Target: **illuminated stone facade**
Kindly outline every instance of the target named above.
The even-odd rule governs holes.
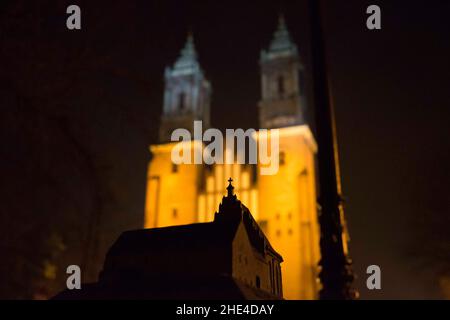
[[[227,178],[233,177],[236,195],[252,213],[271,243],[284,258],[282,269],[284,298],[289,299],[316,299],[319,288],[317,280],[318,271],[317,266],[320,258],[319,243],[320,236],[317,216],[314,160],[317,149],[313,135],[304,120],[305,103],[302,68],[296,45],[292,42],[282,17],[275,35],[268,49],[261,52],[260,64],[261,68],[262,98],[259,104],[260,129],[280,129],[279,172],[274,175],[260,175],[259,165],[239,164],[206,164],[174,165],[171,160],[171,150],[175,143],[167,143],[172,131],[177,128],[185,128],[192,131],[193,120],[204,120],[204,131],[209,125],[209,103],[211,88],[199,66],[191,37],[174,67],[166,70],[166,88],[160,134],[160,144],[149,146],[153,157],[149,163],[145,218],[145,228],[151,228],[213,221],[214,213],[224,194]],[[202,147],[202,142],[196,141],[190,144],[192,150]],[[189,101],[176,104],[181,99],[190,99]],[[187,96],[183,92],[199,93]]]

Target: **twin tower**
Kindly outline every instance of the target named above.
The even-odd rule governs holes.
[[[260,127],[265,129],[286,127],[305,123],[304,115],[305,103],[304,94],[303,67],[299,59],[297,47],[292,41],[283,18],[280,16],[278,28],[268,50],[263,50],[260,57],[262,96],[259,106],[260,115],[259,120]],[[210,123],[211,84],[206,78],[199,64],[193,41],[193,37],[189,35],[186,43],[173,67],[167,67],[165,71],[164,107],[159,134],[160,143],[170,141],[171,134],[175,128],[184,128],[192,130],[194,120],[202,120],[204,130],[208,128]]]
[[[248,207],[273,246],[280,252],[284,259],[282,266],[284,297],[288,299],[315,299],[320,288],[317,280],[320,255],[319,246],[320,233],[317,216],[315,176],[315,154],[317,150],[314,138],[305,120],[305,96],[303,70],[296,47],[289,34],[284,19],[280,17],[278,27],[267,50],[262,50],[260,58],[262,96],[259,103],[259,125],[261,129],[279,129],[279,171],[273,175],[260,175],[259,165],[231,163],[225,164],[188,164],[176,165],[171,160],[171,151],[176,143],[171,142],[171,134],[175,129],[184,128],[193,133],[194,121],[201,120],[205,131],[210,125],[211,84],[206,78],[199,64],[192,37],[189,36],[180,56],[172,67],[166,67],[165,74],[164,105],[160,123],[159,143],[149,147],[152,155],[148,168],[145,216],[145,228],[152,228],[212,221],[224,194],[227,178],[233,177],[237,197]],[[250,284],[254,281],[253,274],[243,275],[241,280]],[[193,142],[192,148],[197,148]]]

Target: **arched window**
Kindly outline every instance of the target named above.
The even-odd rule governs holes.
[[[278,93],[280,96],[284,95],[285,91],[285,87],[284,78],[283,76],[279,76],[277,80],[277,83]]]
[[[183,92],[181,92],[178,97],[178,110],[183,111],[185,108],[185,93]]]

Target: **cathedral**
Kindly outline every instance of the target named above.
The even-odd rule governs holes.
[[[171,160],[171,152],[176,143],[169,140],[174,129],[183,128],[193,132],[194,121],[202,121],[204,130],[210,127],[210,102],[212,87],[200,66],[191,34],[175,64],[165,70],[165,84],[163,110],[159,130],[159,143],[150,146],[151,158],[148,168],[145,213],[145,228],[154,228],[183,225],[213,221],[215,211],[222,199],[228,178],[233,178],[236,195],[251,212],[270,242],[283,258],[282,273],[283,296],[287,299],[317,299],[320,288],[318,273],[320,229],[318,223],[316,199],[315,158],[317,150],[316,142],[305,119],[305,94],[303,78],[303,68],[296,45],[292,40],[283,18],[279,18],[278,27],[268,48],[260,52],[261,97],[259,103],[259,129],[279,129],[279,171],[273,175],[261,175],[260,164],[227,163],[223,164],[174,164]],[[191,143],[192,152],[203,142]]]

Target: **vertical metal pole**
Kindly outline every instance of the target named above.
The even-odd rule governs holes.
[[[324,42],[320,13],[320,0],[309,0],[309,5],[311,24],[312,61],[314,93],[315,114],[318,148],[319,192],[319,201],[320,207],[319,220],[321,231],[320,244],[321,252],[320,271],[319,275],[322,285],[320,293],[320,299],[354,299],[358,293],[352,289],[351,285],[354,278],[349,257],[346,249],[347,245],[344,236],[344,211],[342,202],[337,141],[335,127],[333,105],[331,97],[326,66]]]

